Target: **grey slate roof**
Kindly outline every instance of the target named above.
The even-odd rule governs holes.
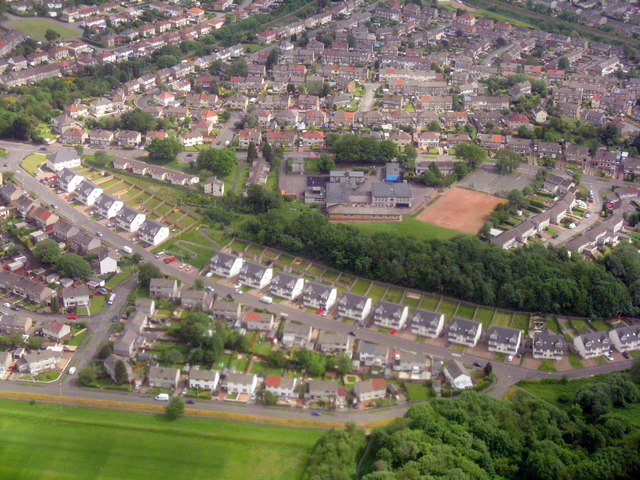
[[[404,305],[390,302],[386,301],[380,301],[374,309],[374,315],[377,317],[393,319],[399,319],[404,311],[407,307]]]
[[[304,289],[303,293],[305,297],[307,297],[323,301],[328,299],[333,289],[333,287],[318,283],[314,282],[308,282]]]
[[[411,318],[411,324],[435,329],[439,322],[442,315],[441,313],[420,309],[416,309],[413,314]]]
[[[349,310],[360,310],[364,309],[366,303],[369,297],[348,292],[345,292],[340,298],[338,304],[339,306]]]
[[[521,330],[508,327],[494,325],[489,328],[487,338],[490,340],[500,344],[516,344],[521,334]]]
[[[393,183],[375,182],[371,184],[372,190],[372,197],[382,197],[405,198],[412,198],[411,188],[408,184],[398,183]]]
[[[475,336],[476,333],[481,324],[482,323],[471,320],[459,317],[453,317],[449,324],[449,331],[458,333],[462,333],[467,336],[471,337]]]

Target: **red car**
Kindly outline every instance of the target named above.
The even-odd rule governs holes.
[[[175,257],[173,256],[169,256],[171,257],[166,258],[164,261],[165,264],[169,264],[173,262],[174,260],[175,262]]]
[[[318,309],[316,312],[316,314],[322,315],[325,312],[324,309]]]
[[[390,331],[390,335],[391,333],[392,335],[397,333],[397,329],[391,329]]]
[[[73,314],[71,315],[69,315],[68,314],[67,319],[72,320],[74,320],[78,318],[77,315]]]

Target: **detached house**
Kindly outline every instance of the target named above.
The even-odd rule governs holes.
[[[304,278],[298,277],[282,272],[278,272],[273,277],[269,287],[269,293],[272,295],[288,299],[289,300],[294,300],[299,297],[303,290],[305,281]]]
[[[394,303],[385,301],[380,301],[374,309],[374,324],[380,326],[388,328],[397,329],[403,328],[406,322],[408,314],[408,307],[404,305]]]
[[[444,326],[444,314],[420,309],[416,309],[412,316],[410,321],[411,331],[413,334],[431,338],[437,338],[443,330]]]
[[[471,347],[475,347],[482,333],[482,323],[459,317],[453,317],[448,326],[448,339],[450,342],[464,345]]]
[[[593,332],[591,331],[575,337],[573,341],[577,351],[583,358],[587,359],[601,356],[610,352],[612,342],[606,332],[597,331]]]
[[[142,241],[154,246],[164,242],[169,236],[169,228],[166,226],[154,220],[146,219],[139,228],[138,233],[138,238]]]
[[[82,181],[84,177],[75,171],[69,168],[65,168],[58,174],[57,181],[57,186],[66,193],[70,193],[74,192],[77,187]]]
[[[217,197],[224,195],[224,182],[217,179],[214,175],[205,180],[203,187],[204,189],[204,193]]]
[[[87,180],[82,180],[75,190],[74,194],[76,200],[85,205],[89,206],[93,205],[99,196],[103,194],[103,189],[99,187],[93,183]]]
[[[153,297],[160,298],[173,299],[178,297],[179,290],[177,281],[175,279],[153,278],[150,281],[149,290],[149,294]]]
[[[71,331],[70,327],[66,324],[58,321],[49,321],[42,326],[40,331],[43,337],[47,338],[58,343],[64,342],[69,339],[71,335]]]
[[[270,267],[266,267],[253,262],[245,262],[241,268],[239,274],[239,280],[241,284],[254,288],[261,289],[267,286],[271,281],[273,273],[273,269]]]
[[[521,330],[502,326],[493,325],[489,328],[487,336],[488,348],[489,351],[511,355],[515,355],[520,347],[521,337],[522,333]]]
[[[382,367],[387,365],[389,352],[389,347],[386,345],[363,341],[360,341],[358,349],[358,357],[361,363],[365,366],[373,366]]]
[[[356,294],[347,292],[345,292],[338,302],[338,315],[344,317],[349,318],[360,322],[364,321],[371,311],[371,306],[372,302],[371,298]]]
[[[268,331],[272,329],[274,325],[274,315],[272,314],[263,313],[252,311],[246,313],[245,322],[246,329],[250,331]]]
[[[545,332],[541,332],[534,335],[532,348],[533,352],[533,358],[538,359],[548,359],[561,360],[566,350],[566,341],[563,335],[556,334],[549,331]]]
[[[87,285],[80,285],[80,286],[64,288],[61,291],[62,303],[65,308],[71,307],[82,306],[87,306],[90,302],[89,291]]]
[[[308,308],[321,309],[327,311],[335,304],[337,297],[337,289],[329,286],[314,282],[308,282],[303,291],[303,305]]]
[[[309,326],[293,322],[287,322],[283,330],[281,342],[283,345],[290,348],[294,346],[303,347],[307,345],[311,340],[313,328]]]
[[[75,150],[63,150],[58,152],[47,155],[46,160],[46,165],[52,172],[59,172],[66,168],[73,168],[81,166],[81,159]]]
[[[104,218],[109,219],[114,218],[117,214],[124,206],[124,202],[113,196],[109,194],[104,193],[99,196],[95,202],[94,206],[96,214]]]
[[[446,360],[444,366],[444,371],[445,377],[454,389],[462,389],[471,388],[473,384],[472,378],[464,367],[460,362],[452,360]]]
[[[210,269],[215,275],[227,278],[233,277],[239,274],[243,266],[244,262],[242,258],[222,252],[219,252],[214,255],[210,261],[209,266]]]
[[[381,378],[373,378],[375,379],[363,380],[358,382],[354,385],[353,392],[359,402],[366,402],[386,397],[387,385],[386,381]]]
[[[143,214],[134,209],[130,207],[125,205],[119,211],[116,215],[115,220],[116,226],[128,232],[132,233],[138,231],[140,227],[144,222],[146,218],[145,214]]]

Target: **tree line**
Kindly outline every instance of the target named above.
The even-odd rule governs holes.
[[[632,315],[640,311],[640,255],[625,246],[618,246],[609,253],[602,264],[586,261],[576,256],[570,257],[565,249],[535,245],[507,251],[474,237],[462,235],[447,241],[424,239],[392,233],[366,233],[348,224],[330,223],[324,215],[316,212],[304,212],[292,218],[277,208],[258,215],[243,224],[237,232],[244,238],[298,255],[308,257],[349,273],[405,287],[443,294],[483,305],[525,311],[583,316],[606,316]]]

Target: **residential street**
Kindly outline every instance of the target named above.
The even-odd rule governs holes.
[[[37,181],[18,166],[21,159],[35,150],[35,146],[1,141],[0,146],[8,150],[9,154],[3,161],[9,165],[1,170],[15,172],[16,178],[26,189],[45,203],[56,205],[58,214],[66,217],[79,227],[95,233],[102,232],[102,240],[120,249],[125,243],[121,236],[87,217],[70,206],[49,189]],[[492,361],[493,370],[498,379],[489,394],[498,397],[505,393],[510,386],[522,379],[559,378],[564,375],[570,378],[586,376],[629,368],[631,360],[604,364],[569,372],[555,373],[527,369],[515,364]],[[487,358],[473,355],[434,345],[416,342],[361,327],[356,333],[357,338],[372,342],[383,343],[395,348],[445,358],[454,358],[468,364],[475,362],[486,362]],[[28,392],[58,394],[77,397],[128,400],[135,402],[152,403],[154,399],[133,394],[123,398],[121,393],[82,389],[75,384],[75,377],[69,376],[60,387],[57,383],[43,388],[16,382],[0,382],[0,390],[18,390]],[[101,314],[87,318],[89,327],[93,335],[88,348],[84,348],[76,354],[78,368],[82,368],[91,358],[100,344],[108,338],[111,317],[123,307],[128,292],[135,284],[135,279],[116,291],[117,302]],[[274,303],[266,308],[277,315],[282,315],[321,330],[331,330],[344,333],[354,330],[354,326],[323,316],[309,313],[282,304]],[[299,409],[276,410],[253,406],[236,406],[214,402],[198,403],[198,408],[222,411],[236,411],[261,415],[294,418],[308,417],[309,413]],[[187,285],[192,285],[197,273],[186,273],[157,259],[148,251],[134,244],[128,244],[132,249],[143,256],[143,260],[155,263],[164,273],[174,276]],[[373,420],[401,415],[405,407],[398,407],[374,413],[338,413],[326,420],[340,422],[348,420]],[[261,292],[238,294],[234,296],[249,308],[265,308],[265,304],[259,301]],[[204,278],[205,283],[213,286],[221,298],[233,292],[233,288]],[[595,185],[601,184],[595,179],[586,178]]]

